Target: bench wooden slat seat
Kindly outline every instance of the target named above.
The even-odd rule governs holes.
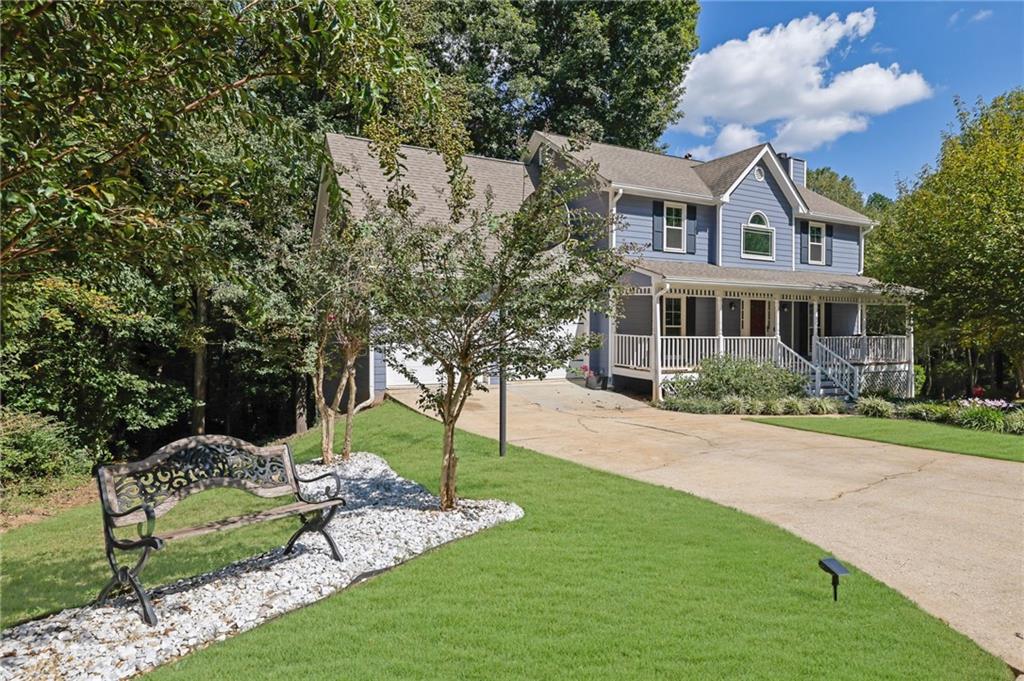
[[[213,435],[184,438],[167,445],[142,461],[97,467],[96,472],[103,515],[106,553],[113,575],[96,600],[102,604],[116,591],[130,590],[140,599],[143,620],[153,626],[157,621],[150,599],[138,579],[152,551],[160,550],[166,542],[194,537],[297,515],[303,524],[288,541],[285,551],[291,553],[298,537],[314,530],[325,538],[335,560],[341,560],[340,551],[325,528],[344,501],[340,494],[342,481],[334,471],[307,479],[298,477],[289,445],[261,447],[232,437]],[[294,503],[257,512],[155,534],[155,521],[188,496],[210,489],[224,487],[241,489],[262,497],[295,496]],[[299,483],[314,483],[322,480],[330,481],[319,500],[307,496]],[[134,565],[120,565],[118,552],[141,552]],[[115,529],[136,525],[137,539],[118,538]]]
[[[168,541],[197,537],[203,535],[267,521],[277,520],[299,514],[312,512],[341,504],[340,500],[310,504],[303,502],[298,502],[250,514],[228,518],[197,526],[172,530],[160,533],[158,538]]]

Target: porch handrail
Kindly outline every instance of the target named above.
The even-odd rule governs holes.
[[[818,378],[819,369],[813,364],[780,340],[776,339],[775,348],[775,364],[779,367],[800,375],[804,376],[809,384],[813,381],[816,387],[819,383]]]
[[[823,336],[818,338],[821,344],[851,363],[903,363],[907,361],[908,356],[908,336],[894,335],[869,336],[865,335],[851,335],[849,336]]]
[[[660,339],[662,344],[661,353],[663,368],[667,370],[694,369],[700,366],[703,360],[718,354],[718,336],[664,336]]]
[[[816,339],[814,343],[814,354],[816,363],[829,378],[853,400],[858,398],[860,390],[860,369],[851,364]]]

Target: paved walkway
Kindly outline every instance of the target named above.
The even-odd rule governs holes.
[[[632,478],[681,490],[768,520],[847,560],[899,591],[1016,668],[1024,670],[1024,465],[787,429],[744,421],[741,417],[690,415],[661,411],[616,393],[589,391],[564,380],[509,384],[509,442],[543,453]],[[465,430],[497,438],[497,390],[476,395],[465,407],[459,425]],[[392,391],[395,398],[415,409],[415,391]]]

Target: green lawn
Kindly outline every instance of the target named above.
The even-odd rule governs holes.
[[[949,425],[910,420],[875,418],[852,416],[848,417],[773,417],[748,419],[755,422],[817,432],[908,446],[1003,460],[1024,461],[1024,436],[971,430]]]
[[[460,433],[460,492],[468,497],[509,499],[525,507],[526,518],[441,548],[356,587],[155,671],[156,679],[464,679],[648,679],[652,678],[777,679],[1010,679],[1007,666],[900,595],[857,570],[844,580],[839,603],[832,603],[828,578],[815,564],[825,552],[768,523],[688,495],[606,474],[512,446],[506,459],[497,459],[494,441]],[[97,508],[82,508],[2,536],[4,622],[87,600],[104,580]],[[395,404],[386,404],[360,415],[356,429],[357,447],[383,454],[401,474],[437,487],[440,426]],[[149,585],[208,569],[284,541],[293,525],[278,523],[172,545],[152,560]],[[195,496],[174,515],[183,523],[256,504],[242,492]],[[316,446],[316,433],[298,441],[296,451],[308,459]],[[200,508],[213,496],[217,509]]]

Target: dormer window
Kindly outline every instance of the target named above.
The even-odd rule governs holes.
[[[742,227],[742,248],[741,257],[746,259],[765,260],[774,260],[775,233],[765,214],[756,210]]]

